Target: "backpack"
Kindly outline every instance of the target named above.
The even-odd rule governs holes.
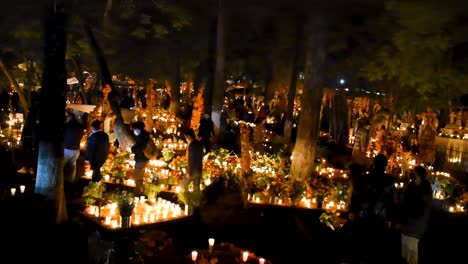
[[[155,144],[152,135],[150,135],[149,139],[144,149],[144,154],[147,158],[151,160],[156,158],[158,154],[158,149]]]

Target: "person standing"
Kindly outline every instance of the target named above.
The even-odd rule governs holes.
[[[409,183],[406,188],[403,195],[403,200],[401,204],[402,218],[400,222],[401,238],[401,250],[402,256],[408,264],[417,264],[419,257],[418,249],[419,247],[419,241],[426,231],[429,221],[432,202],[432,188],[430,182],[426,179],[427,175],[425,168],[421,166],[414,167],[414,180]]]
[[[80,142],[84,135],[85,130],[85,126],[77,119],[74,113],[68,111],[67,116],[67,122],[65,123],[64,148],[64,178],[67,183],[71,184],[75,183],[76,169],[76,164],[80,154]]]
[[[134,153],[135,166],[134,167],[134,178],[136,186],[136,194],[141,195],[144,193],[144,183],[145,169],[149,161],[149,158],[145,156],[144,151],[146,146],[151,139],[149,133],[145,129],[145,124],[141,120],[136,122],[132,123],[131,127],[133,130],[135,136],[136,136],[135,140],[135,144],[131,148],[131,152]]]
[[[367,154],[368,140],[370,125],[370,124],[367,120],[363,120],[365,121],[362,121],[359,127],[356,132],[352,154],[352,161],[361,165],[367,166],[368,161],[366,157]]]
[[[200,137],[203,145],[205,149],[205,153],[207,153],[211,151],[211,138],[215,136],[214,128],[214,124],[209,113],[205,113],[203,118],[201,119],[200,124],[198,130],[198,137]]]
[[[193,130],[189,129],[185,134],[188,143],[187,152],[187,158],[188,162],[186,179],[184,186],[185,190],[187,190],[189,183],[193,181],[193,185],[195,190],[200,190],[200,181],[202,176],[203,162],[203,158],[204,154],[203,149],[203,144],[197,139]]]
[[[102,178],[100,170],[106,161],[108,157],[110,144],[109,141],[109,137],[101,128],[102,123],[98,120],[94,120],[91,124],[92,132],[89,136],[87,142],[86,154],[85,161],[89,163],[90,167],[93,172],[92,177],[92,181],[99,182]]]

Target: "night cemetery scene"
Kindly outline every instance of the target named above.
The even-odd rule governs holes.
[[[104,0],[18,0],[1,3],[0,29],[0,215],[1,263],[159,264],[163,263],[224,264],[322,263],[327,264],[419,264],[468,262],[463,241],[468,235],[468,43],[466,38],[468,2],[460,0],[332,0],[328,1],[270,0]]]

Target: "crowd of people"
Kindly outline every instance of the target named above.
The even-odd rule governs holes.
[[[395,186],[395,177],[384,172],[387,165],[387,158],[381,153],[374,158],[372,167],[369,173],[365,173],[366,168],[358,163],[353,163],[350,167],[350,177],[352,184],[349,203],[349,220],[344,228],[345,232],[349,232],[348,242],[349,248],[347,263],[359,263],[364,259],[365,263],[405,263],[400,260],[405,260],[409,264],[418,264],[418,257],[419,239],[423,236],[427,228],[432,205],[432,190],[430,182],[426,179],[427,173],[424,167],[420,166],[415,167],[411,182],[405,188],[403,192],[398,192]],[[395,245],[401,245],[401,248],[395,248]]]

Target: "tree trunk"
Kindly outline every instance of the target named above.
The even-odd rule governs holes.
[[[334,138],[336,143],[341,146],[345,146],[348,141],[348,134],[349,130],[348,123],[348,112],[346,99],[345,99],[343,94],[339,92],[335,92],[332,96],[331,101],[331,117],[330,123],[331,127],[330,131],[331,136]]]
[[[111,91],[108,96],[108,100],[112,110],[115,116],[114,128],[119,144],[120,148],[124,150],[132,146],[136,142],[125,125],[120,109],[119,104],[119,96],[118,92],[115,88],[112,79],[107,63],[104,57],[104,54],[101,49],[95,38],[89,25],[85,25],[85,31],[89,39],[92,48],[94,52],[100,68],[102,79],[102,86],[108,85],[111,87]]]
[[[284,130],[285,139],[287,139],[287,144],[291,143],[291,136],[293,120],[294,103],[297,91],[297,82],[299,70],[299,61],[301,54],[301,38],[303,34],[303,24],[300,19],[296,25],[296,36],[294,53],[291,72],[290,80],[290,84],[288,92],[287,102],[286,119],[285,123]]]
[[[169,109],[168,110],[170,113],[177,114],[178,110],[179,110],[180,100],[180,59],[179,44],[180,43],[176,42],[171,49],[172,50],[173,66],[171,73],[170,83],[171,89],[171,93]]]
[[[66,203],[64,194],[63,177],[63,137],[65,113],[65,92],[67,87],[66,80],[67,76],[65,63],[66,43],[66,32],[65,28],[66,18],[63,9],[55,5],[49,6],[45,23],[44,68],[41,88],[40,92],[39,135],[39,153],[37,173],[35,189],[35,193],[42,195],[49,199],[56,201],[57,211],[56,221],[59,223],[67,220]]]
[[[112,8],[113,2],[113,0],[107,0],[103,16],[103,29],[105,33],[109,28],[110,23],[110,19],[109,15]]]
[[[306,25],[305,32],[307,38],[305,45],[306,52],[305,81],[303,99],[303,109],[299,120],[297,137],[295,146],[292,155],[291,173],[293,178],[300,179],[306,179],[311,176],[314,169],[314,163],[319,132],[320,111],[322,96],[322,89],[324,85],[324,66],[326,58],[326,52],[325,48],[326,44],[326,31],[324,18],[320,16],[310,16]]]
[[[13,78],[6,67],[2,60],[0,58],[0,67],[2,71],[7,78],[10,84],[14,89],[14,91],[18,93],[21,105],[25,114],[24,119],[26,119],[29,111],[29,104],[24,91]]]
[[[214,124],[215,130],[215,134],[219,136],[219,132],[221,121],[221,114],[224,102],[225,90],[225,78],[224,74],[225,68],[225,53],[224,24],[224,9],[222,5],[222,0],[218,0],[218,11],[216,33],[216,47],[215,64],[214,81],[214,85],[212,93],[212,119]]]

